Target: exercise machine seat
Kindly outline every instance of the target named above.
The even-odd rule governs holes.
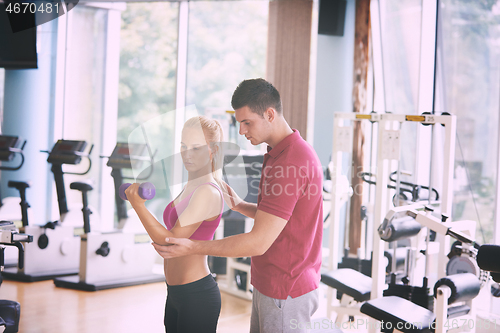
[[[83,192],[92,191],[93,189],[93,188],[90,184],[83,182],[74,182],[70,184],[70,189],[73,189],[78,190]]]
[[[388,328],[396,329],[403,332],[431,332],[435,318],[435,314],[427,309],[398,296],[388,296],[366,301],[361,307],[360,311],[365,314],[375,319],[384,323],[384,331],[392,331]]]
[[[362,302],[370,299],[370,295],[372,286],[372,279],[369,277],[353,269],[347,268],[341,268],[325,273],[321,274],[321,282],[335,289],[339,292],[351,296],[358,302]]]
[[[25,189],[30,187],[28,183],[27,182],[19,181],[14,181],[10,180],[12,181],[8,181],[8,187],[13,188],[20,190],[25,190]]]
[[[5,323],[6,327],[4,333],[14,333],[18,332],[19,327],[20,311],[20,304],[17,302],[9,300],[0,300],[0,316]]]
[[[480,282],[476,275],[469,273],[464,273],[460,274],[455,274],[444,277],[437,281],[434,286],[434,298],[438,293],[437,291],[440,286],[447,285],[451,290],[451,295],[448,300],[448,304],[451,304],[455,302],[465,301],[470,300],[474,298],[479,294],[480,288]]]

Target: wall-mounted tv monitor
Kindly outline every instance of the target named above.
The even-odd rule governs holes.
[[[8,69],[28,69],[37,68],[36,32],[35,19],[35,14],[29,15],[23,15],[20,17],[16,17],[16,20],[20,19],[28,21],[24,24],[34,27],[14,33],[7,14],[6,7],[7,3],[0,1],[0,67]],[[19,24],[23,22],[15,22]]]

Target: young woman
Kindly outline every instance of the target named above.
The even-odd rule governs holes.
[[[130,203],[137,213],[146,230],[154,243],[166,245],[166,237],[180,237],[195,240],[212,240],[216,229],[220,221],[224,203],[221,190],[221,180],[222,152],[219,144],[222,140],[223,133],[220,124],[216,121],[203,116],[190,118],[184,125],[181,142],[181,154],[184,166],[188,172],[188,180],[182,192],[165,209],[163,217],[166,228],[157,221],[144,205],[145,200],[138,195],[138,183],[131,185],[125,192]],[[194,333],[205,332],[215,332],[220,312],[221,301],[219,288],[209,271],[206,255],[190,255],[182,257],[164,260],[164,269],[167,285],[167,297],[164,320],[166,332]]]

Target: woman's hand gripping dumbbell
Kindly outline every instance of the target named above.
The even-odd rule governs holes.
[[[153,199],[156,193],[155,187],[152,183],[148,182],[143,182],[145,183],[140,184],[138,189],[138,193],[141,198],[147,200]],[[124,200],[128,200],[125,191],[133,184],[129,183],[123,183],[119,188],[119,196]]]

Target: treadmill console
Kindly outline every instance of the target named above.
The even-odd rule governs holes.
[[[82,158],[82,154],[87,145],[86,141],[66,140],[58,140],[55,144],[48,156],[47,162],[54,164],[79,164]]]
[[[147,155],[147,148],[146,144],[137,144],[121,143],[117,143],[111,155],[108,160],[107,165],[108,166],[115,169],[133,169],[140,168],[143,161],[148,160],[149,162],[149,158]]]
[[[14,158],[16,151],[14,151],[20,149],[21,143],[21,141],[19,137],[15,136],[7,136],[1,135],[0,138],[0,161],[10,161]]]

